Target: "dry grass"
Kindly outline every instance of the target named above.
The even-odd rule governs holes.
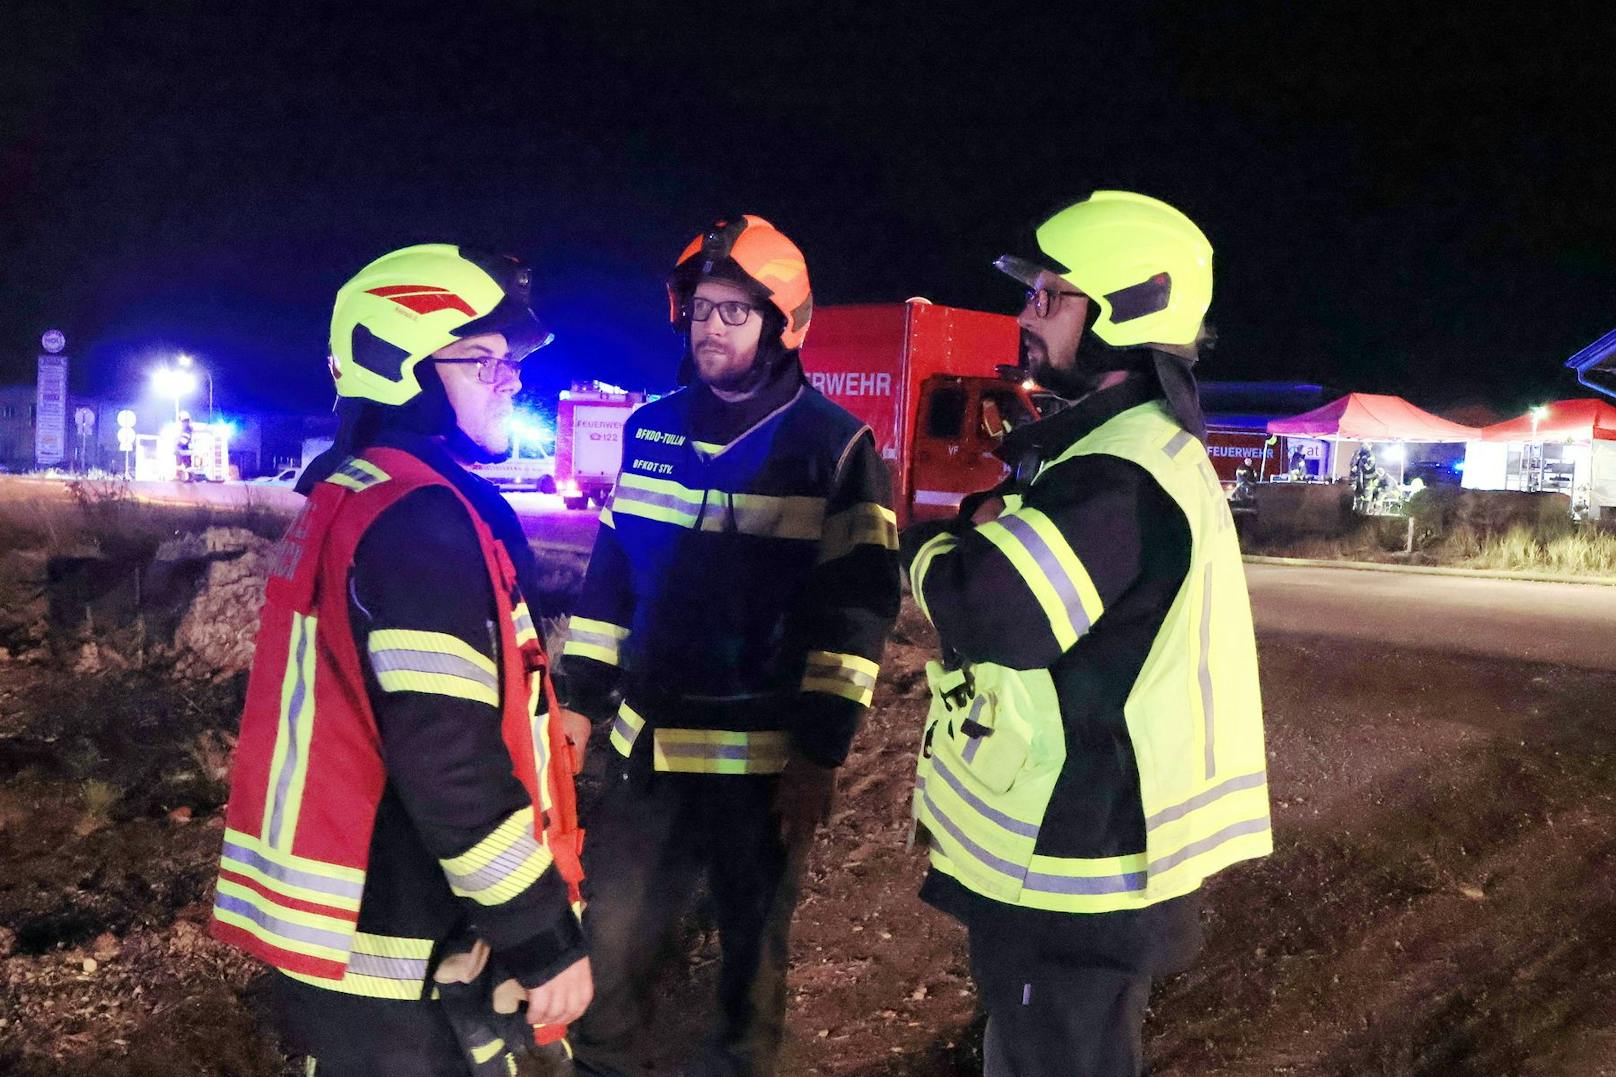
[[[1616,532],[1592,527],[1582,527],[1565,534],[1544,538],[1523,526],[1517,526],[1502,534],[1479,540],[1474,534],[1455,534],[1448,537],[1449,548],[1461,563],[1475,568],[1520,571],[1537,571],[1576,576],[1616,576]]]
[[[86,480],[67,483],[65,491],[43,487],[25,492],[31,496],[18,496],[15,491],[0,504],[0,549],[43,550],[53,555],[68,555],[149,558],[162,542],[182,533],[200,534],[211,527],[240,527],[266,538],[279,538],[291,518],[285,510],[250,502],[242,508],[150,503],[133,498],[128,483],[118,480]]]
[[[81,784],[80,795],[83,813],[77,829],[82,834],[91,833],[111,825],[113,811],[122,799],[123,792],[112,783],[97,779],[88,779]]]

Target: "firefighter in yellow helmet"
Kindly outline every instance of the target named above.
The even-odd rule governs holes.
[[[1070,408],[1007,435],[1001,451],[1015,470],[1001,487],[967,499],[957,520],[907,529],[901,542],[916,601],[938,630],[943,652],[926,670],[933,700],[924,731],[913,810],[931,857],[922,899],[964,922],[987,1024],[984,1073],[991,1077],[1130,1076],[1142,1072],[1141,1027],[1151,977],[1185,967],[1199,947],[1198,890],[1207,875],[1272,849],[1252,618],[1230,510],[1203,446],[1204,428],[1192,373],[1212,292],[1211,246],[1198,228],[1171,205],[1137,194],[1101,190],[1041,224],[1034,256],[997,262],[1028,289],[1019,319],[1025,360],[1039,383],[1075,400]]]
[[[657,963],[702,881],[712,893],[723,957],[718,986],[721,1019],[689,1075],[774,1075],[783,1027],[788,936],[806,849],[829,808],[835,776],[873,692],[882,645],[900,601],[888,475],[868,429],[805,382],[797,351],[810,329],[812,303],[806,263],[797,247],[767,221],[748,214],[719,221],[684,249],[668,287],[687,388],[636,410],[624,430],[622,467],[570,625],[563,661],[572,706],[610,727],[607,774],[601,801],[592,816],[589,870],[595,888],[585,919],[598,979],[597,1001],[577,1028],[577,1067],[590,1075],[640,1074],[650,1045],[644,1042]]]
[[[529,270],[513,261],[436,243],[398,250],[367,265],[338,292],[329,344],[341,426],[334,448],[306,468],[298,487],[309,499],[278,548],[268,585],[234,767],[212,932],[271,964],[275,1020],[284,1046],[320,1075],[505,1075],[537,1038],[552,1041],[588,1005],[593,980],[574,909],[581,881],[570,747],[528,605],[537,573],[519,523],[497,492],[462,466],[508,452],[506,424],[524,360],[550,338],[529,307]],[[564,1066],[564,1046],[550,1041],[543,1051]]]

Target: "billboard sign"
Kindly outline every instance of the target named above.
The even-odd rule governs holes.
[[[43,354],[38,357],[38,368],[35,427],[35,460],[38,467],[58,466],[65,458],[68,409],[68,357],[60,354]]]

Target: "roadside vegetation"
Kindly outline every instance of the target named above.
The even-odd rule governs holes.
[[[1166,1077],[1260,1074],[1450,1077],[1609,1072],[1616,980],[1605,959],[1616,941],[1616,760],[1607,714],[1616,674],[1276,632],[1260,636],[1276,839],[1275,856],[1219,875],[1206,893],[1206,950],[1194,968],[1159,984],[1145,1035],[1152,1071]],[[233,737],[243,693],[271,523],[134,503],[114,494],[55,507],[0,502],[0,531],[33,534],[33,547],[0,550],[0,1019],[0,1073],[29,1077],[90,1073],[112,1077],[289,1077],[294,1071],[264,1030],[260,965],[206,936]],[[888,644],[873,708],[841,778],[839,805],[812,853],[793,935],[786,1072],[823,1077],[964,1077],[981,1071],[981,1029],[961,929],[915,899],[924,858],[907,847],[915,755],[928,703],[924,667],[937,641],[909,602]],[[698,1040],[717,969],[712,917],[698,912],[684,938],[696,960],[658,985],[664,1019],[649,1031],[672,1063]],[[1469,518],[1475,558],[1517,542],[1510,558],[1559,556],[1583,540],[1603,562],[1613,535],[1569,526],[1556,534]],[[541,618],[553,647],[580,573],[581,558],[541,548]],[[609,750],[599,737],[582,788],[585,827]],[[1366,548],[1390,544],[1394,522],[1361,521],[1351,538]],[[1420,557],[1438,544],[1472,541],[1455,525],[1421,540]]]
[[[1410,499],[1406,516],[1361,517],[1344,510],[1313,513],[1299,522],[1266,527],[1250,524],[1243,526],[1242,547],[1249,554],[1312,559],[1396,563],[1559,575],[1571,578],[1616,577],[1616,519],[1576,521],[1564,495],[1470,491],[1433,486]],[[1343,504],[1350,498],[1343,487],[1338,493]]]

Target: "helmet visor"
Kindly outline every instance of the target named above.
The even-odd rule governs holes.
[[[1030,289],[1035,288],[1040,274],[1047,271],[1058,275],[1061,271],[1050,265],[1045,265],[1035,261],[1012,254],[1006,254],[1001,256],[992,263],[995,268],[1020,282]]]
[[[453,335],[464,338],[484,333],[499,333],[505,336],[512,360],[520,360],[551,343],[555,336],[531,308],[531,269],[515,258],[460,248],[460,255],[488,274],[505,292],[499,303],[488,313],[459,327]]]

